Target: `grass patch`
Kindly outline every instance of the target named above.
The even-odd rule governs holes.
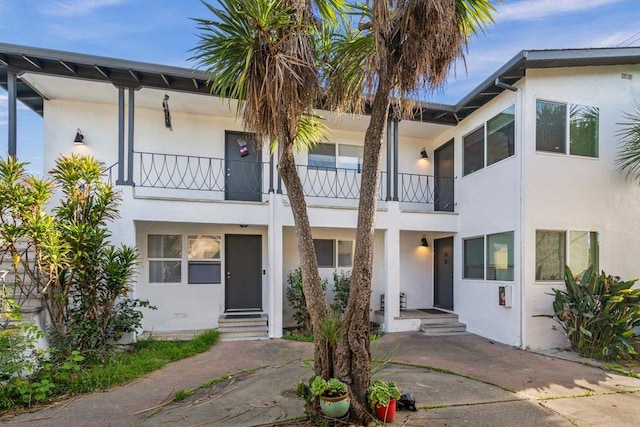
[[[282,338],[286,340],[296,341],[303,342],[313,342],[313,334],[310,332],[305,333],[295,332],[291,332],[293,333],[289,333],[283,334]]]
[[[188,341],[162,341],[154,339],[149,339],[136,342],[131,351],[116,354],[102,363],[96,362],[90,365],[83,366],[76,379],[69,386],[68,392],[75,394],[89,392],[114,386],[136,379],[146,374],[161,368],[171,362],[183,359],[206,351],[219,341],[219,331],[206,331]]]

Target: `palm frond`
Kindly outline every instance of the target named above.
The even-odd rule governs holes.
[[[626,174],[626,177],[634,180],[640,182],[640,103],[636,103],[634,107],[636,112],[624,114],[625,121],[617,124],[622,127],[617,134],[622,145],[618,153],[616,160],[619,171]]]

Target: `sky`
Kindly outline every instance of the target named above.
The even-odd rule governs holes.
[[[0,0],[0,42],[191,68],[191,50],[198,41],[196,25],[191,18],[212,18],[211,14],[200,0]],[[470,40],[464,64],[460,62],[453,68],[445,88],[426,97],[430,101],[451,104],[456,103],[521,50],[631,46],[640,46],[640,0],[506,0],[497,6],[494,23],[487,28],[486,32]],[[18,158],[31,163],[30,170],[38,174],[42,167],[43,122],[41,118],[23,106],[19,105],[18,120]],[[0,88],[0,147],[7,147],[7,95]]]

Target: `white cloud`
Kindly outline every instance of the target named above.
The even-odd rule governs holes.
[[[507,4],[497,7],[496,20],[501,22],[510,21],[528,21],[562,14],[582,12],[608,5],[619,3],[625,0],[525,0],[520,2]]]
[[[66,0],[62,1],[56,1],[53,5],[49,5],[41,7],[40,10],[44,14],[56,16],[80,16],[87,15],[100,8],[119,5],[126,2],[128,0]]]

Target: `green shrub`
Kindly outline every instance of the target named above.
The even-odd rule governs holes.
[[[299,326],[300,326],[305,330],[310,330],[310,317],[306,305],[306,300],[303,291],[303,282],[301,269],[299,267],[289,273],[287,279],[288,287],[286,291],[287,300],[294,311],[293,316]],[[321,282],[322,289],[325,290],[327,282],[324,278]]]
[[[351,272],[348,271],[333,272],[334,288],[334,300],[331,305],[333,312],[341,315],[345,311],[348,301],[351,283]]]
[[[554,313],[551,317],[560,323],[571,343],[572,349],[582,356],[606,360],[626,358],[637,353],[631,342],[635,327],[640,326],[640,289],[631,288],[636,280],[625,281],[604,273],[596,274],[590,267],[585,273],[581,280],[577,281],[569,267],[565,267],[565,290],[553,289],[555,297],[553,304]]]

